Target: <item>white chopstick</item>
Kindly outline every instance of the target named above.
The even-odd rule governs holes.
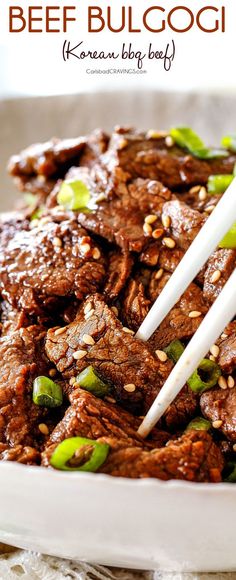
[[[163,414],[176,397],[188,379],[197,367],[202,359],[236,313],[236,268],[210,309],[196,332],[184,351],[182,355],[170,374],[147,414],[138,430],[139,435],[146,437]]]
[[[138,331],[136,337],[147,341],[175,304],[198,273],[204,264],[215,249],[225,234],[236,220],[236,178],[235,178],[194,240],[159,296],[153,305]]]

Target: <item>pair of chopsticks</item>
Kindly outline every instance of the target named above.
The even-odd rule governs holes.
[[[137,332],[136,337],[145,341],[149,339],[198,273],[224,236],[236,220],[236,178],[235,178],[194,240],[154,304]],[[215,301],[172,371],[141,424],[138,431],[142,437],[146,437],[176,397],[186,382],[236,313],[236,270],[234,270],[218,297]]]

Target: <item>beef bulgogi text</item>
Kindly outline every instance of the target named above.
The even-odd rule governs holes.
[[[177,128],[167,132],[150,130],[145,133],[129,128],[116,127],[111,136],[99,130],[88,136],[71,139],[53,139],[46,143],[33,145],[10,159],[8,171],[22,194],[13,212],[2,214],[0,224],[1,349],[0,392],[0,459],[68,471],[86,471],[133,478],[176,479],[199,482],[236,481],[236,320],[230,323],[146,440],[136,433],[142,420],[181,354],[234,269],[236,262],[236,244],[232,232],[228,234],[149,340],[145,343],[135,337],[137,330],[191,243],[235,175],[236,149],[227,138],[227,146],[220,149],[207,148],[191,129]]]

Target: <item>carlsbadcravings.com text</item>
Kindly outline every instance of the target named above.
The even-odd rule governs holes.
[[[178,5],[169,10],[159,5],[153,5],[140,12],[140,6],[122,6],[103,6],[95,5],[87,7],[87,27],[88,33],[97,33],[108,30],[114,33],[120,33],[124,31],[131,33],[139,33],[145,30],[157,34],[167,30],[177,33],[185,33],[195,28],[205,33],[224,33],[226,29],[226,11],[225,6],[206,5],[199,9],[194,8],[190,3],[191,7]],[[23,31],[31,33],[62,33],[72,32],[74,25],[81,23],[84,27],[86,23],[82,19],[79,6],[65,6],[61,5],[53,6],[38,2],[36,6],[9,6],[9,33],[19,33]]]
[[[120,58],[126,61],[134,61],[140,71],[141,70],[145,61],[150,60],[161,61],[165,70],[170,71],[172,63],[175,57],[175,44],[173,39],[171,43],[167,43],[164,50],[158,50],[154,48],[152,43],[150,43],[146,52],[135,48],[132,43],[123,43],[120,51],[89,50],[84,46],[84,42],[82,41],[75,45],[71,45],[70,41],[65,40],[63,44],[62,54],[63,56],[63,60],[66,61],[73,57],[79,60],[85,60],[89,59],[94,60],[116,60]]]

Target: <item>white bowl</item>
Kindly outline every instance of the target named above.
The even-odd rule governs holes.
[[[144,569],[154,569],[181,571],[228,571],[236,569],[235,533],[236,511],[236,486],[228,484],[195,484],[175,481],[165,482],[150,479],[142,480],[128,480],[93,474],[64,473],[38,467],[29,467],[12,463],[2,462],[0,468],[0,540],[13,545],[53,555],[108,565]]]
[[[103,564],[134,568],[182,571],[221,571],[236,570],[235,530],[236,514],[236,485],[218,484],[193,484],[182,482],[162,482],[155,480],[125,480],[101,475],[65,473],[40,468],[0,462],[0,541],[49,554]],[[226,131],[226,122],[228,110],[234,111],[230,97],[219,97],[222,115],[219,119],[219,99],[207,96],[192,99],[191,95],[182,95],[148,94],[148,108],[146,96],[129,94],[123,99],[117,94],[95,95],[97,105],[94,109],[94,95],[45,99],[37,99],[40,123],[34,118],[33,125],[30,111],[35,111],[35,99],[21,100],[3,104],[0,108],[1,125],[5,138],[1,153],[4,167],[8,156],[36,139],[45,139],[54,134],[65,134],[65,125],[69,134],[86,131],[100,124],[107,127],[119,119],[126,124],[141,118],[144,126],[153,126],[153,119],[161,117],[163,126],[176,123],[176,116],[187,124],[197,110],[197,128],[201,120],[206,131],[206,112],[211,136],[217,131],[219,135]],[[2,195],[0,206],[1,211],[11,208],[16,191],[7,180],[2,192],[11,191],[11,197]],[[78,105],[83,112],[78,125]],[[1,183],[5,182],[2,174]]]

